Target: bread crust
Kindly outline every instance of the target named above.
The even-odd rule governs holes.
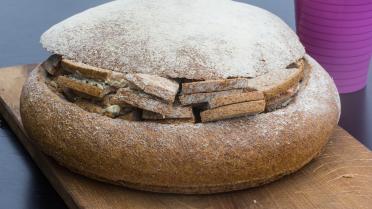
[[[21,97],[21,113],[23,125],[35,145],[58,162],[71,170],[95,179],[142,190],[162,192],[183,193],[215,193],[242,189],[266,183],[297,170],[319,154],[339,120],[340,109],[339,98],[335,85],[329,76],[317,62],[307,56],[313,69],[306,87],[301,88],[293,102],[287,107],[268,113],[264,113],[254,116],[202,124],[162,124],[151,122],[142,122],[113,119],[93,113],[89,113],[57,96],[45,85],[45,72],[38,67],[33,71],[24,86]]]

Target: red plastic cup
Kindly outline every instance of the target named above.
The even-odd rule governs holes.
[[[372,54],[372,0],[296,0],[296,22],[297,32],[303,45],[305,46],[307,53],[313,57],[327,70],[334,80],[340,93],[348,93],[357,91],[364,88],[367,83],[369,65]]]

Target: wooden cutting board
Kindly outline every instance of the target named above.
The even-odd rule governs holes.
[[[70,208],[98,208],[102,209],[115,208],[168,208],[172,209],[179,208],[189,209],[194,208],[276,208],[291,209],[298,208],[355,209],[372,208],[372,153],[344,130],[338,126],[322,155],[294,174],[287,176],[276,182],[257,188],[235,192],[211,195],[184,195],[160,194],[138,191],[95,181],[73,173],[58,165],[50,158],[35,149],[22,126],[19,113],[19,97],[22,86],[28,74],[35,65],[24,65],[0,69],[0,112],[7,121],[12,129],[45,175]]]

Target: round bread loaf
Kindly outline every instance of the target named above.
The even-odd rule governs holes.
[[[96,179],[143,190],[162,192],[187,193],[212,193],[236,190],[255,186],[272,181],[297,170],[319,154],[338,122],[340,111],[339,97],[333,81],[318,63],[308,56],[305,57],[312,67],[307,84],[300,89],[293,102],[286,107],[275,111],[254,116],[202,124],[162,124],[151,122],[133,122],[117,119],[112,119],[98,114],[86,112],[77,106],[57,96],[45,83],[45,71],[38,67],[32,72],[23,89],[21,99],[21,114],[24,127],[37,147],[63,165],[74,171]]]
[[[307,56],[295,33],[277,17],[266,11],[250,5],[228,0],[149,0],[145,1],[129,0],[117,0],[81,13],[59,23],[42,35],[41,42],[46,49],[63,57],[92,66],[123,73],[138,73],[153,74],[164,77],[203,80],[233,78],[237,77],[252,78],[285,68],[305,56],[311,67],[307,82],[303,82],[298,94],[288,106],[274,111],[253,116],[208,123],[196,123],[164,124],[145,121],[130,121],[109,118],[95,113],[88,112],[60,97],[46,85],[46,72],[40,65],[31,74],[24,86],[21,97],[21,116],[24,127],[36,146],[67,168],[92,178],[130,187],[149,191],[183,193],[212,193],[236,190],[255,186],[272,181],[297,170],[318,155],[338,122],[340,111],[339,97],[333,81],[317,62]]]

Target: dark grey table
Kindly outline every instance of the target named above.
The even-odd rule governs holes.
[[[38,63],[47,57],[48,53],[42,49],[39,43],[39,38],[42,33],[52,25],[78,12],[90,7],[106,2],[105,0],[66,0],[62,1],[52,0],[1,0],[0,5],[0,67],[9,66],[19,64]],[[0,209],[5,208],[17,209],[34,208],[42,209],[45,208],[65,208],[67,207],[40,171],[32,161],[30,157],[5,123],[4,127],[0,129]],[[372,147],[372,131],[369,127],[372,120],[372,74],[370,74],[369,87],[359,92],[351,94],[341,95],[342,103],[342,114],[340,124],[354,136],[371,149]],[[244,0],[247,2],[267,9],[278,15],[283,19],[293,28],[295,24],[294,18],[293,1],[291,0],[274,1],[270,0]]]

